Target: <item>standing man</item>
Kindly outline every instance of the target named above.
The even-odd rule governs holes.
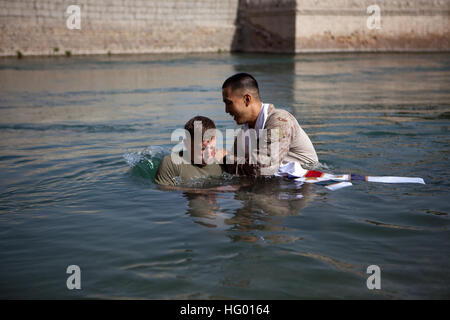
[[[304,166],[311,166],[318,162],[318,158],[315,149],[308,136],[300,126],[294,116],[285,110],[276,108],[271,104],[262,103],[259,92],[258,84],[254,77],[246,73],[239,73],[228,78],[222,85],[222,93],[226,112],[232,116],[237,124],[243,125],[242,130],[235,139],[234,147],[225,159],[225,170],[232,174],[257,176],[264,175],[273,175],[280,165],[294,160]],[[239,157],[239,150],[245,150],[245,157]],[[251,143],[252,133],[256,140]]]

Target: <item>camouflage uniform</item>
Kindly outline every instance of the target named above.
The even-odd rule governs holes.
[[[240,175],[261,176],[273,175],[277,171],[280,164],[292,161],[296,161],[303,165],[310,166],[318,162],[318,158],[313,145],[308,136],[300,126],[294,116],[285,110],[276,108],[270,103],[268,110],[266,121],[264,127],[264,131],[259,133],[257,140],[257,148],[251,148],[252,152],[246,152],[244,157],[239,157],[238,146],[238,141],[243,141],[242,138],[243,131],[241,129],[234,142],[234,147],[230,153],[226,158],[224,164],[225,169],[228,173]],[[255,161],[249,161],[252,156]]]

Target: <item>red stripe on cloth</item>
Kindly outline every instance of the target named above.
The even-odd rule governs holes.
[[[305,177],[322,177],[323,173],[319,171],[308,170],[306,174],[305,173]]]

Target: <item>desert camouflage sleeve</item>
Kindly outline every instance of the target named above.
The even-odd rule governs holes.
[[[294,125],[295,125],[289,117],[274,115],[267,120],[264,133],[260,139],[259,146],[258,162],[255,166],[256,173],[263,176],[272,175],[277,171],[283,159],[285,158],[289,151],[292,139]]]
[[[267,120],[265,129],[258,140],[258,148],[253,148],[253,154],[246,154],[245,159],[239,159],[236,152],[237,148],[238,136],[235,140],[233,149],[226,161],[225,168],[228,173],[241,175],[262,176],[268,176],[272,175],[277,171],[282,159],[286,156],[289,151],[293,132],[293,126],[296,124],[288,117],[274,115]],[[239,160],[246,163],[240,164]]]

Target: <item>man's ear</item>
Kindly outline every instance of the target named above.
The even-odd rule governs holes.
[[[251,102],[252,98],[252,96],[251,95],[247,93],[248,94],[244,94],[244,101],[247,107],[248,106],[249,106]]]

